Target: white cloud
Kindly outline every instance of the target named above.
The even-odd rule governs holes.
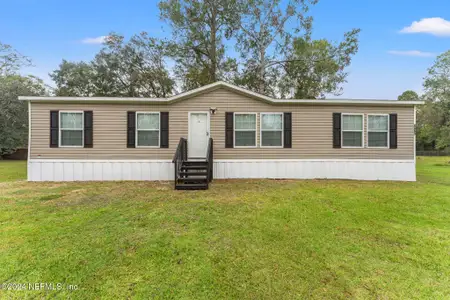
[[[416,50],[402,51],[392,50],[387,52],[390,54],[395,55],[407,56],[424,57],[432,57],[436,55],[435,53],[428,52],[424,52]]]
[[[86,38],[82,40],[81,39],[81,43],[86,44],[103,44],[106,40],[109,37],[107,36],[98,36],[100,37],[90,38]]]
[[[399,33],[424,33],[431,34],[437,36],[450,36],[450,21],[437,17],[432,18],[424,18],[419,21],[415,21],[409,26],[402,29]]]

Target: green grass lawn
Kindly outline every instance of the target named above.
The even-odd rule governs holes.
[[[375,182],[324,180],[285,181],[267,180],[244,180],[214,181],[209,191],[174,191],[171,183],[131,182],[64,183],[29,183],[24,181],[26,164],[20,162],[0,162],[0,221],[0,283],[63,283],[65,289],[52,291],[0,291],[0,298],[103,298],[252,299],[341,299],[345,298],[370,299],[448,299],[450,295],[450,170],[449,157],[418,159],[418,182]],[[76,285],[77,290],[69,290],[68,285]]]
[[[3,160],[5,161],[0,160],[0,183],[10,181],[26,180],[27,175],[26,174],[26,170],[27,166],[26,161],[13,161]]]

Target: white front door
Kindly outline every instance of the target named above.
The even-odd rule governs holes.
[[[206,158],[206,154],[208,145],[209,135],[209,112],[189,112],[189,125],[188,148],[188,154],[189,158]]]

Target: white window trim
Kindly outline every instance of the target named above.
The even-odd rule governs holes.
[[[139,111],[135,113],[135,147],[138,148],[160,148],[161,132],[161,121],[160,112],[152,111]],[[158,115],[159,124],[158,129],[159,130],[153,129],[138,129],[138,114],[153,114]],[[156,146],[140,146],[138,143],[138,132],[141,131],[157,131],[159,132],[158,139],[158,145]]]
[[[58,120],[58,130],[59,134],[58,139],[58,147],[61,148],[84,148],[84,111],[59,111]],[[82,116],[82,124],[81,128],[82,134],[82,141],[81,145],[62,145],[61,142],[62,141],[61,136],[61,132],[62,130],[71,131],[78,131],[81,129],[68,129],[62,128],[61,123],[61,114],[64,113],[80,113]]]
[[[234,112],[233,117],[233,147],[236,148],[256,148],[258,147],[257,138],[258,126],[256,125],[258,124],[257,119],[258,118],[257,113],[251,112]],[[253,146],[236,146],[236,131],[255,131],[255,145]],[[247,114],[251,115],[251,114],[255,115],[255,129],[240,129],[236,130],[236,115],[244,115],[242,114]]]
[[[380,113],[378,114],[367,114],[367,148],[385,149],[389,149],[390,147],[390,125],[389,114],[384,114]],[[369,117],[372,116],[383,116],[387,117],[387,142],[387,146],[369,146],[369,132],[386,132],[385,130],[369,130]]]
[[[341,148],[358,148],[356,149],[364,148],[365,142],[364,127],[365,129],[365,118],[363,113],[342,113],[341,116]],[[347,115],[357,115],[362,117],[362,129],[360,130],[344,130],[343,128],[344,120],[344,116],[346,116]],[[361,146],[344,146],[343,132],[361,132],[362,134],[362,142]]]
[[[280,112],[262,112],[264,113],[260,113],[260,147],[263,148],[283,148],[284,146],[284,113]],[[262,132],[265,131],[272,131],[276,132],[281,131],[281,145],[279,146],[263,146],[262,141]],[[281,121],[282,121],[281,125],[282,125],[280,130],[276,129],[269,129],[263,130],[262,127],[262,123],[263,115],[281,115]]]

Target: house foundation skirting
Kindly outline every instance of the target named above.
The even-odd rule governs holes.
[[[365,180],[385,180],[416,181],[415,160],[380,160],[358,159],[299,159],[259,160],[214,160],[214,179],[251,178],[298,179],[342,179]],[[174,180],[174,166],[171,160],[70,160],[30,159],[28,163],[28,181],[109,181],[132,180]]]

